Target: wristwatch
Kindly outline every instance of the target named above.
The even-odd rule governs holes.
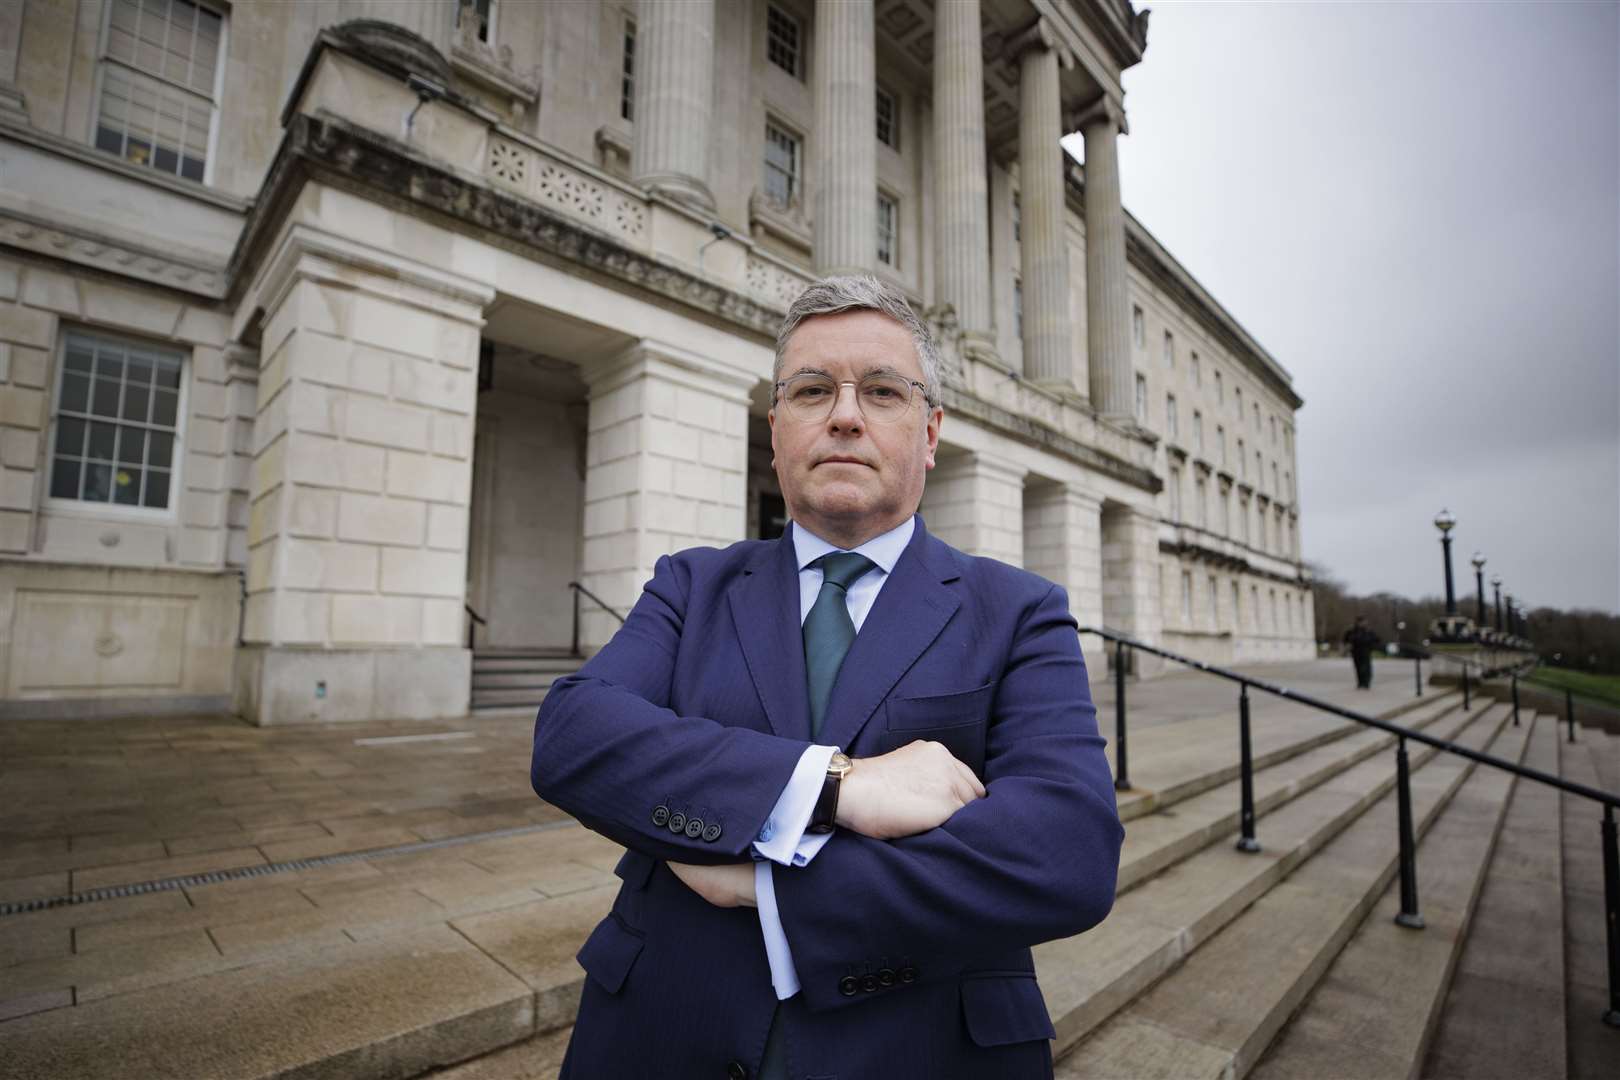
[[[852,760],[841,752],[835,751],[831,757],[822,789],[812,813],[806,833],[829,833],[834,829],[839,793],[842,781],[853,768]]]

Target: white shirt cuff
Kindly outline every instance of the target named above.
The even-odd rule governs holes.
[[[805,830],[823,786],[831,756],[839,748],[812,744],[803,753],[791,777],[753,844],[753,849],[766,859],[787,866],[802,866],[807,864],[830,838],[832,833],[805,834]]]
[[[754,864],[757,909],[765,945],[773,989],[779,1000],[785,1000],[798,992],[800,988],[789,945],[782,927],[774,893],[773,863],[762,859]]]

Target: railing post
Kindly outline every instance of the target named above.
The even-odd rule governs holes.
[[[1414,669],[1416,689],[1415,697],[1422,697],[1421,656],[1414,654]]]
[[[1248,682],[1240,683],[1240,737],[1241,799],[1240,812],[1241,834],[1236,846],[1238,850],[1248,853],[1258,853],[1261,849],[1255,835],[1250,714]]]
[[[1129,656],[1129,647],[1122,642],[1117,642],[1115,651],[1116,729],[1116,768],[1115,788],[1119,791],[1129,790],[1127,756],[1127,741],[1126,668]]]
[[[1511,675],[1512,702],[1513,714],[1513,726],[1519,726],[1520,722],[1519,709],[1518,674],[1515,670]]]
[[[576,657],[580,655],[581,594],[578,588],[572,588],[573,598],[573,617],[571,655]]]
[[[1574,717],[1572,693],[1569,689],[1566,689],[1566,718],[1568,730],[1568,743],[1575,743],[1575,721]]]
[[[1470,683],[1468,666],[1465,663],[1462,668],[1462,685],[1465,713],[1471,706]]]
[[[1614,1027],[1620,1027],[1620,852],[1617,848],[1617,833],[1612,806],[1605,804],[1602,830],[1609,992],[1609,1006],[1601,1017],[1605,1023]]]
[[[1415,851],[1410,792],[1409,765],[1405,739],[1402,735],[1397,741],[1397,762],[1399,858],[1401,909],[1395,918],[1397,924],[1408,929],[1423,929],[1425,923],[1419,911],[1415,864]]]

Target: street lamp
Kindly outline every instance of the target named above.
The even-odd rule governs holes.
[[[1502,599],[1501,588],[1502,580],[1500,575],[1493,575],[1492,582],[1495,595],[1495,627],[1499,632],[1503,630],[1502,615]]]
[[[1451,616],[1456,614],[1456,609],[1451,557],[1451,542],[1450,531],[1455,525],[1455,519],[1448,510],[1443,508],[1434,520],[1435,527],[1441,532],[1446,589],[1446,615]]]
[[[1486,624],[1485,610],[1485,600],[1483,590],[1483,570],[1486,560],[1481,553],[1476,552],[1471,559],[1471,563],[1476,572],[1477,600],[1477,622],[1482,629]]]

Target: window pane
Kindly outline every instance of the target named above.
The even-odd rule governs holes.
[[[143,463],[145,447],[145,431],[130,427],[123,427],[119,432],[117,460],[121,463],[132,465],[139,465]]]
[[[110,502],[112,483],[112,469],[111,465],[88,463],[85,468],[83,499],[96,502]]]
[[[58,458],[54,461],[50,494],[53,498],[78,498],[81,467],[80,462],[70,459]]]
[[[171,466],[173,441],[173,435],[163,432],[152,432],[149,436],[149,453],[148,460],[149,464],[155,467],[165,468]]]
[[[104,348],[97,351],[95,369],[98,375],[116,380],[123,375],[123,355],[120,351]]]
[[[95,145],[96,149],[122,156],[123,150],[123,138],[121,130],[117,131],[104,126],[98,126],[96,134]]]
[[[159,390],[154,392],[152,423],[169,427],[175,427],[176,413],[177,393]]]
[[[177,390],[180,384],[180,364],[171,357],[165,356],[152,356],[155,368],[155,382],[158,387]]]
[[[166,508],[168,504],[170,473],[164,470],[150,470],[147,475],[146,486],[143,501],[144,506],[159,508]]]
[[[87,457],[110,462],[113,458],[117,427],[113,423],[90,423],[90,430]]]
[[[177,174],[180,159],[179,154],[175,151],[160,145],[155,148],[153,164],[159,171],[172,174]]]
[[[151,391],[143,387],[128,385],[125,390],[122,414],[123,419],[144,422],[148,421],[149,400]]]
[[[204,182],[204,161],[190,156],[186,156],[181,159],[180,175],[184,178],[198,182]]]
[[[126,467],[118,470],[114,475],[113,502],[125,505],[140,505],[141,470],[133,467]]]
[[[101,416],[116,418],[118,414],[119,383],[105,378],[94,380],[92,412]]]
[[[152,381],[154,364],[153,358],[136,352],[132,352],[127,356],[126,369],[126,375],[127,381],[134,385],[143,386],[149,385]]]
[[[60,405],[63,410],[78,412],[88,411],[89,387],[89,380],[86,376],[72,372],[64,372]]]
[[[59,419],[57,427],[56,453],[81,457],[84,453],[84,446],[88,425],[85,421],[69,417],[63,417]]]

